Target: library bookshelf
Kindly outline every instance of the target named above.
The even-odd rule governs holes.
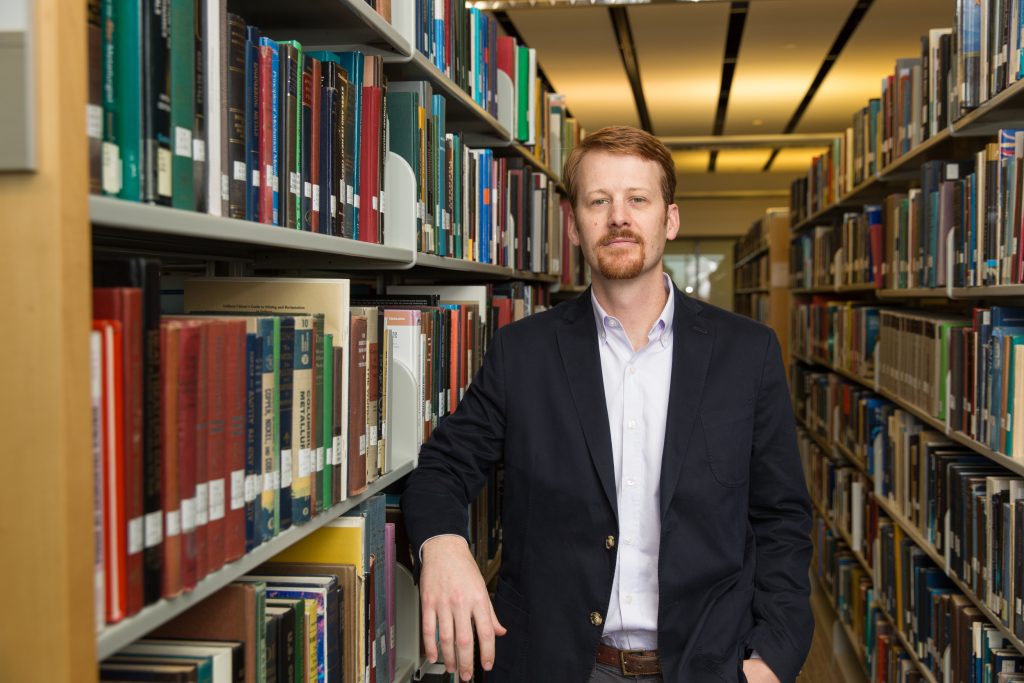
[[[422,282],[496,282],[519,280],[546,286],[560,282],[558,275],[418,253],[405,225],[388,231],[402,234],[398,240],[375,244],[89,194],[88,154],[82,116],[87,100],[87,4],[40,0],[33,4],[38,122],[34,131],[38,163],[35,172],[0,174],[0,206],[4,206],[4,228],[0,233],[0,281],[11,294],[4,329],[22,331],[4,336],[5,391],[0,399],[3,430],[10,443],[0,458],[0,476],[14,485],[0,503],[0,541],[5,549],[0,579],[12,588],[6,603],[17,617],[0,622],[0,672],[12,681],[96,681],[98,661],[164,623],[364,500],[406,476],[416,464],[412,452],[362,495],[348,498],[302,525],[293,527],[201,580],[192,592],[148,605],[136,614],[97,632],[93,607],[93,487],[88,344],[90,325],[91,260],[94,249],[231,264],[233,275],[282,268],[399,279],[410,274]],[[446,98],[449,128],[464,133],[467,144],[501,148],[502,155],[521,157],[529,167],[547,176],[562,193],[559,176],[456,84],[418,52],[410,40],[413,18],[406,2],[388,23],[363,0],[298,0],[284,14],[279,3],[264,0],[245,4],[246,19],[261,26],[270,36],[292,38],[311,46],[358,49],[384,57],[386,75],[394,79],[425,80]],[[398,566],[397,588],[399,657],[396,681],[409,682],[420,668],[418,596],[410,574]],[[499,559],[486,568],[489,581],[497,575]],[[397,192],[388,201],[399,204]]]
[[[787,273],[789,254],[789,214],[787,209],[771,208],[766,211],[736,243],[733,268],[734,300],[734,310],[749,316],[772,327],[778,337],[784,358],[788,358],[789,302]]]

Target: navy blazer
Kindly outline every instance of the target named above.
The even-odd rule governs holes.
[[[593,668],[611,592],[618,544],[606,540],[619,535],[612,452],[594,312],[589,289],[576,299],[503,328],[495,335],[480,370],[455,413],[444,420],[421,451],[418,467],[410,478],[401,503],[414,549],[436,534],[467,534],[469,506],[495,462],[504,462],[502,563],[493,608],[508,634],[497,639],[495,665],[488,682],[586,682]],[[659,654],[666,683],[733,683],[741,680],[742,659],[755,649],[783,683],[794,680],[805,659],[813,634],[809,581],[811,509],[797,448],[793,416],[777,337],[768,326],[690,298],[676,289],[672,375],[660,485],[661,523],[658,631]]]

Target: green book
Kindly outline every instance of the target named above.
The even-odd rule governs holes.
[[[171,92],[172,206],[179,209],[194,210],[196,206],[193,182],[193,128],[195,124],[195,4],[190,1],[170,2],[170,40],[171,44],[170,75]]]
[[[117,87],[116,68],[118,47],[117,43],[120,26],[117,3],[113,0],[102,0],[101,6],[102,62],[102,108],[101,185],[103,194],[109,196],[118,196],[121,184],[121,157],[118,143],[120,131],[118,125],[119,111],[119,99]]]
[[[388,114],[388,139],[390,150],[406,161],[410,166],[419,189],[420,168],[419,167],[420,156],[419,111],[420,107],[418,94],[410,91],[400,92],[389,92],[386,95]],[[422,233],[422,212],[416,210],[417,236]],[[417,207],[422,200],[417,191]]]
[[[517,131],[516,138],[521,142],[527,141],[530,136],[528,111],[529,112],[530,103],[529,64],[529,49],[522,46],[517,46],[517,78],[516,82],[517,96]]]
[[[119,197],[130,201],[141,201],[142,89],[142,31],[141,6],[139,2],[130,0],[114,0],[118,19],[117,42],[115,58],[115,85],[119,106],[117,122],[121,164],[121,183]]]
[[[313,329],[311,339],[311,352],[313,356],[312,393],[311,415],[309,419],[310,437],[311,493],[322,491],[325,472],[325,444],[323,440],[322,417],[322,407],[324,399],[324,349],[323,345],[324,329],[324,314],[313,314]],[[311,516],[326,508],[320,495],[315,495],[317,505],[315,513],[311,508]]]

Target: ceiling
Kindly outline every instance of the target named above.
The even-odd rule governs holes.
[[[840,132],[849,125],[854,112],[879,93],[881,79],[892,70],[896,58],[920,55],[920,38],[928,29],[953,25],[953,0],[801,0],[697,1],[617,7],[588,5],[544,7],[541,0],[532,8],[502,9],[526,45],[537,49],[539,63],[555,90],[565,94],[571,111],[587,131],[614,124],[641,125],[641,115],[616,38],[613,12],[623,13],[630,29],[642,94],[654,134],[661,136],[706,136],[715,134],[716,113],[721,117],[721,135],[782,134],[792,119],[845,25],[849,24],[839,53],[791,132],[796,133]],[[725,191],[777,193],[788,189],[791,179],[806,172],[811,160],[822,148],[784,148],[765,172],[771,149],[729,149],[715,153],[714,171],[709,171],[710,151],[675,151],[681,194],[719,194]],[[719,113],[724,61],[732,22],[735,63],[727,98]],[[860,22],[847,20],[859,14]]]

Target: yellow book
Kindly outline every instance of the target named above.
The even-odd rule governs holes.
[[[316,600],[305,600],[305,622],[307,636],[306,659],[306,665],[305,669],[307,673],[306,683],[315,683],[318,679],[318,666],[319,656],[317,640]]]
[[[356,568],[357,586],[355,599],[358,644],[355,649],[358,675],[357,681],[363,681],[366,669],[365,640],[367,627],[366,620],[364,578],[367,571],[364,560],[364,546],[366,542],[365,516],[341,516],[284,550],[270,561],[276,563],[307,563],[331,565],[351,565]],[[345,594],[346,604],[351,596]]]

